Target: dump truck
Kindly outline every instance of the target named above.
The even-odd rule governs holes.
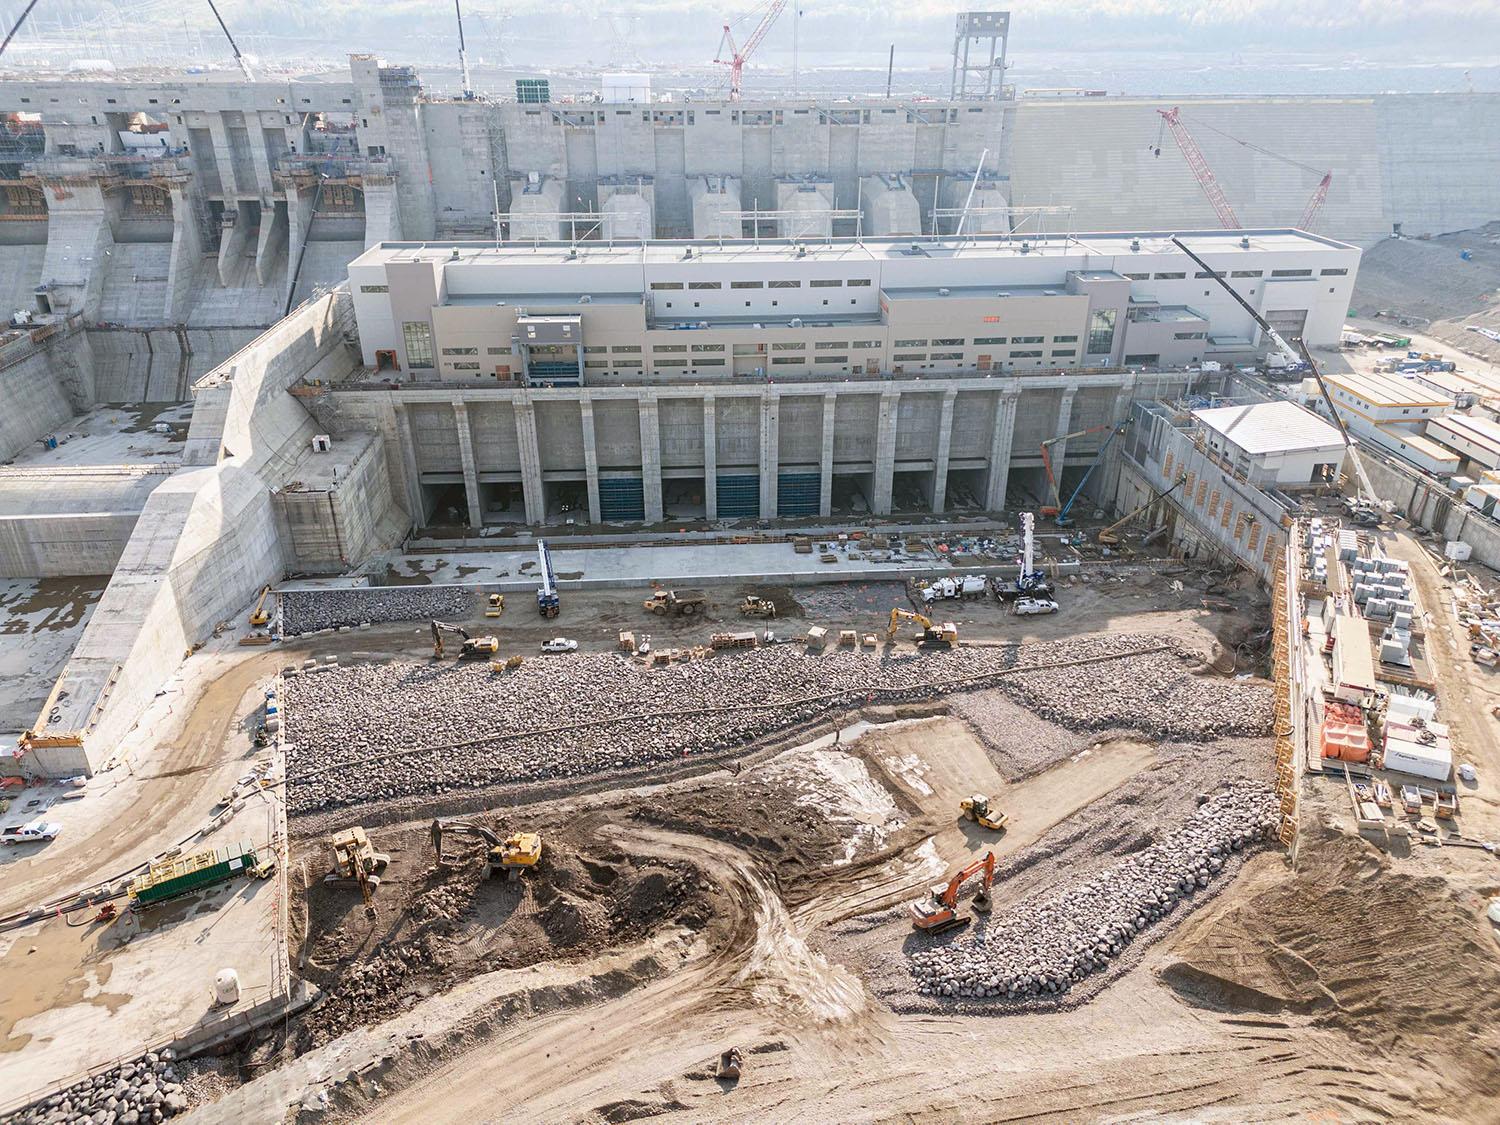
[[[247,841],[239,844],[201,852],[185,857],[152,864],[146,873],[133,880],[128,891],[131,904],[137,909],[152,906],[249,873],[264,879],[274,868],[274,859],[262,860],[253,845]]]
[[[643,602],[643,608],[658,616],[673,614],[681,616],[691,616],[702,612],[707,608],[708,600],[706,592],[699,590],[658,590],[652,597]]]

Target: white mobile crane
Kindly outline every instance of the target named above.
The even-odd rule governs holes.
[[[1023,512],[1020,518],[1022,534],[1022,552],[1017,579],[1013,582],[996,580],[993,585],[996,597],[1006,600],[1022,596],[1051,597],[1052,587],[1045,572],[1035,569],[1035,538],[1034,534],[1035,516],[1032,512]]]
[[[544,618],[556,618],[560,612],[560,598],[557,586],[550,552],[544,541],[538,541],[538,555],[541,583],[537,592],[537,602],[540,615]]]
[[[1382,506],[1347,427],[1334,403],[1321,372],[1301,337],[1295,338],[1295,347],[1267,322],[1225,279],[1222,271],[1216,271],[1177,237],[1172,237],[1172,243],[1196,263],[1203,273],[1217,282],[1250,316],[1277,348],[1287,362],[1304,365],[1312,374],[1330,416],[1340,433],[1357,480],[1358,495],[1349,507],[1351,517],[1358,522],[1378,522]]]

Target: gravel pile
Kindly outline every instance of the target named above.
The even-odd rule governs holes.
[[[55,1125],[92,1122],[102,1125],[135,1125],[162,1121],[184,1111],[189,1103],[173,1064],[172,1050],[149,1053],[138,1059],[71,1086],[3,1119],[3,1125]]]
[[[1123,953],[1131,941],[1215,879],[1236,854],[1264,845],[1275,831],[1277,807],[1273,790],[1264,784],[1240,782],[1204,800],[1188,823],[1094,878],[1043,898],[1029,900],[987,925],[976,925],[951,945],[915,953],[909,961],[921,995],[970,999],[997,998],[1021,1001],[1064,993]]]
[[[463,621],[476,612],[476,592],[471,588],[459,587],[389,586],[291,591],[281,594],[282,633],[289,636],[334,628],[390,622],[430,620]]]
[[[887,704],[922,700],[991,684],[1041,697],[1057,681],[1055,670],[1024,670],[1056,662],[1091,661],[1072,674],[1064,702],[1078,709],[1086,726],[1174,729],[1194,721],[1214,729],[1269,731],[1271,695],[1264,690],[1199,680],[1190,673],[1195,660],[1176,654],[1162,637],[1122,634],[1012,647],[880,654],[843,650],[814,656],[794,646],[779,646],[688,663],[646,667],[613,654],[582,654],[529,660],[516,670],[496,676],[485,664],[398,664],[333,666],[287,677],[284,698],[288,740],[289,812],[298,815],[365,802],[513,784],[584,777],[609,771],[656,766],[697,755],[721,752],[864,703]],[[1121,696],[1149,687],[1150,699],[1132,704]],[[1149,671],[1132,670],[1143,659]]]

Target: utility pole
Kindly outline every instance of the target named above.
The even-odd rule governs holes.
[[[886,99],[890,99],[892,92],[892,83],[895,45],[893,42],[890,47],[888,61],[887,81],[885,95]]]
[[[795,98],[799,92],[799,44],[800,0],[793,0],[793,56],[792,79],[792,93]]]

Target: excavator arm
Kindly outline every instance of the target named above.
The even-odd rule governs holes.
[[[481,825],[471,821],[459,819],[433,819],[431,826],[431,834],[435,853],[439,864],[445,860],[442,845],[444,834],[472,835],[481,838],[489,849],[502,848],[504,842],[497,834]]]
[[[925,629],[930,629],[934,626],[932,620],[924,615],[909,610],[905,610],[898,607],[891,611],[888,628],[888,637],[894,637],[901,621],[908,620],[920,625]]]
[[[993,852],[986,852],[984,856],[970,863],[955,874],[940,897],[940,901],[947,907],[951,908],[956,905],[959,892],[962,886],[976,874],[983,873],[981,894],[987,894],[993,882],[993,876],[996,860]]]

